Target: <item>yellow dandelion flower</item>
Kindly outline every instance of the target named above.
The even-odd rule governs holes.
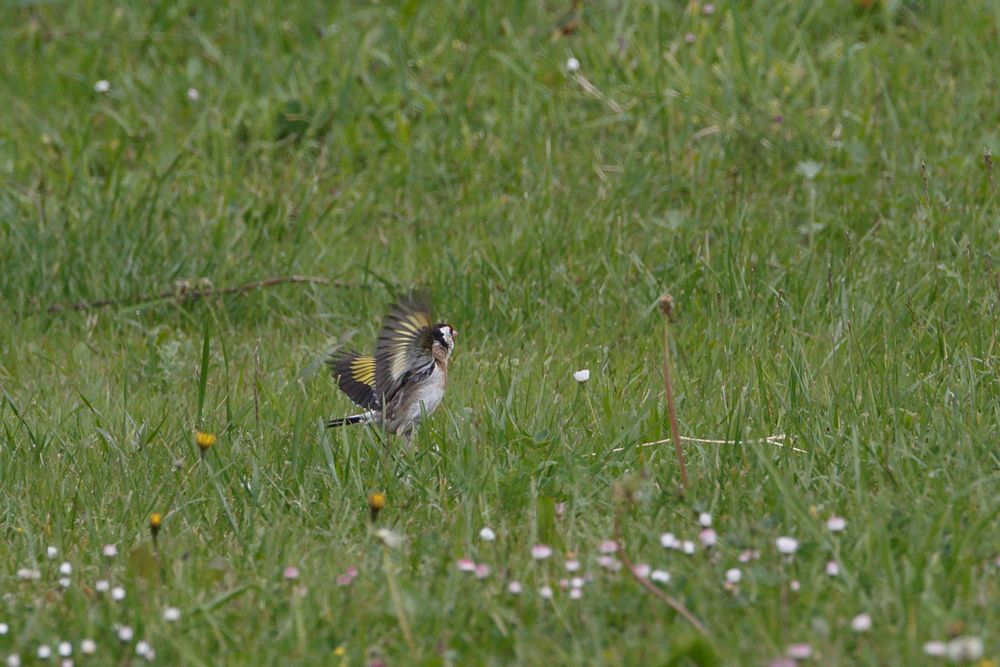
[[[370,516],[373,523],[377,519],[379,512],[385,507],[386,497],[383,492],[372,492],[368,498],[368,504],[370,512]]]
[[[215,442],[216,440],[216,435],[207,432],[195,431],[195,438],[196,442],[203,455]]]
[[[334,656],[338,657],[342,657],[346,656],[347,652],[346,647],[342,645],[339,646],[334,649]]]
[[[162,523],[162,516],[159,512],[155,512],[151,514],[149,521],[149,527],[152,535],[155,539],[157,535],[160,530]]]

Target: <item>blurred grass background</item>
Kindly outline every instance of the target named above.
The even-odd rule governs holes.
[[[0,40],[0,290],[5,318],[0,330],[0,516],[4,586],[0,651],[32,654],[37,643],[94,635],[106,660],[132,654],[114,638],[114,623],[133,625],[167,663],[319,664],[337,660],[398,664],[764,664],[794,642],[810,642],[819,664],[918,664],[923,641],[971,632],[996,656],[1000,391],[997,358],[998,188],[986,155],[1000,152],[996,113],[1000,9],[988,2],[694,2],[109,3],[7,2]],[[440,315],[461,332],[445,406],[421,428],[414,452],[389,451],[363,430],[322,431],[321,420],[350,411],[321,362],[339,344],[369,346],[392,295],[413,285],[427,287]],[[624,529],[632,557],[673,573],[669,587],[712,631],[705,640],[627,577],[604,573],[594,563],[596,544],[612,535],[611,483],[644,464],[651,475]],[[687,446],[692,493],[679,499],[672,450],[636,446],[668,435],[658,365],[661,292],[677,298],[675,390],[684,435],[741,440],[782,432],[807,455],[764,445]],[[46,314],[51,304],[155,294],[183,281],[220,287],[291,273],[326,277],[344,286],[281,286],[240,297]],[[714,557],[671,555],[656,540],[663,530],[695,535],[698,510],[712,511],[721,540]],[[389,496],[381,521],[407,537],[387,561],[369,535],[365,496],[375,488]],[[563,553],[576,552],[595,579],[575,601],[557,588]],[[209,349],[202,423],[220,438],[201,465],[194,441],[205,338]],[[74,585],[62,592],[42,554],[55,544],[74,565]],[[804,545],[791,566],[778,560],[771,543],[778,534],[796,535]],[[124,583],[130,595],[118,606],[90,590],[100,576]],[[492,577],[480,583],[453,566],[464,555],[492,565]],[[528,550],[536,541],[553,545],[559,562],[533,563]],[[875,619],[872,635],[853,634],[845,623],[865,610]],[[153,510],[166,515],[157,554],[146,531]],[[738,596],[723,590],[723,572],[744,568]],[[830,513],[849,519],[842,538],[824,531]],[[38,562],[41,582],[18,582],[15,571]],[[117,543],[123,555],[111,564],[99,554],[104,543]],[[392,601],[385,568],[400,587],[404,613]],[[361,572],[350,588],[334,582],[351,565]],[[166,604],[183,609],[175,626],[159,615]],[[508,578],[526,584],[521,598],[503,593]],[[735,562],[747,547],[764,551],[759,562]],[[491,545],[475,537],[484,524],[499,534]],[[289,563],[302,571],[294,585],[280,576]],[[413,647],[400,632],[401,614],[413,626]],[[823,574],[828,559],[841,562],[840,578]],[[534,593],[545,583],[558,589],[552,602]],[[570,378],[579,367],[593,372],[584,386]]]

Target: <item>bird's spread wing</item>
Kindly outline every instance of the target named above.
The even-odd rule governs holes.
[[[340,388],[354,403],[363,408],[374,409],[378,407],[378,397],[375,391],[376,363],[375,357],[368,355],[362,355],[354,351],[349,351],[331,357],[326,361]]]
[[[389,310],[378,338],[375,357],[375,385],[377,394],[386,402],[397,393],[407,373],[425,370],[434,363],[432,353],[432,335],[433,319],[426,301],[421,295],[412,294],[403,298]]]

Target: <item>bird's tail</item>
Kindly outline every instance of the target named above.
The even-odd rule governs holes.
[[[326,423],[326,427],[331,428],[362,423],[371,423],[374,419],[376,414],[373,410],[367,412],[340,418],[329,419]]]

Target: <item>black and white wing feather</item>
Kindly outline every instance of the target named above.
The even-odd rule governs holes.
[[[369,355],[363,355],[355,351],[348,351],[330,357],[327,362],[332,374],[336,380],[340,389],[357,405],[366,409],[375,409],[379,406],[378,396],[375,390],[376,365],[375,358]]]
[[[423,374],[432,368],[434,362],[432,351],[433,319],[427,302],[420,294],[410,294],[399,301],[389,310],[378,338],[375,356],[375,384],[377,396],[386,404],[397,394],[407,374]]]

